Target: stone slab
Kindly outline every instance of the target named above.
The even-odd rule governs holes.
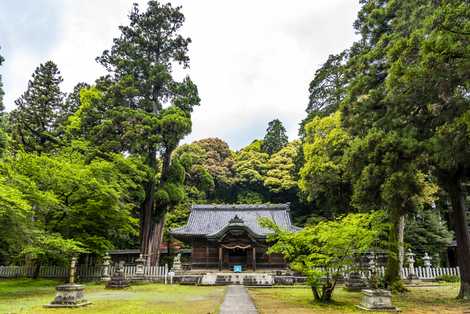
[[[245,287],[240,285],[231,285],[227,287],[227,291],[220,309],[220,314],[257,314],[258,312]]]

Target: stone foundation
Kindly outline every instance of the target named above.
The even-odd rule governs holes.
[[[392,312],[399,312],[399,309],[392,305],[391,296],[391,292],[386,290],[378,289],[370,290],[372,289],[362,290],[362,301],[360,305],[357,305],[358,308],[369,311]]]
[[[263,273],[245,272],[247,273],[209,273],[205,274],[202,278],[201,284],[208,285],[221,285],[238,284],[250,286],[272,286],[274,283],[274,279],[271,274]]]
[[[56,296],[54,300],[50,304],[44,305],[44,307],[61,308],[70,308],[86,306],[92,303],[87,301],[84,297],[84,285],[70,284],[63,284],[65,285],[60,285],[56,287]]]

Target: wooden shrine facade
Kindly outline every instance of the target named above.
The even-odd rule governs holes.
[[[288,204],[267,204],[263,205],[195,205],[191,208],[191,212],[187,225],[170,231],[174,237],[192,245],[191,265],[192,269],[232,269],[236,265],[241,265],[243,270],[272,269],[283,269],[287,267],[282,257],[277,254],[266,254],[268,248],[266,238],[270,231],[260,226],[258,219],[262,217],[268,217],[281,227],[294,232],[300,229],[291,224]]]

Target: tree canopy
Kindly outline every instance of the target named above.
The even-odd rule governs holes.
[[[284,127],[282,123],[279,119],[273,119],[268,125],[264,139],[261,145],[262,150],[267,154],[271,155],[277,152],[285,146],[286,146],[288,142],[288,138]]]

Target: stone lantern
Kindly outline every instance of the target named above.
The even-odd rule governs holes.
[[[425,252],[425,254],[423,258],[423,263],[426,271],[426,275],[427,277],[431,277],[431,269],[432,265],[431,262],[432,258],[429,256],[427,252]]]
[[[415,264],[415,255],[410,248],[406,254],[408,265],[408,274],[407,279],[410,283],[411,282],[418,280],[418,278],[415,273],[414,262]]]
[[[84,285],[75,284],[77,257],[72,257],[69,270],[69,274],[68,283],[61,285],[56,287],[56,297],[50,304],[44,305],[45,307],[62,308],[68,307],[69,308],[86,306],[92,303],[88,301],[84,297]]]
[[[173,261],[172,272],[173,270],[176,274],[177,273],[181,272],[182,268],[181,257],[181,253],[178,253],[175,257]]]
[[[141,253],[139,256],[140,257],[135,260],[136,264],[136,271],[133,278],[135,280],[140,280],[138,281],[145,280],[145,264],[146,260]]]

